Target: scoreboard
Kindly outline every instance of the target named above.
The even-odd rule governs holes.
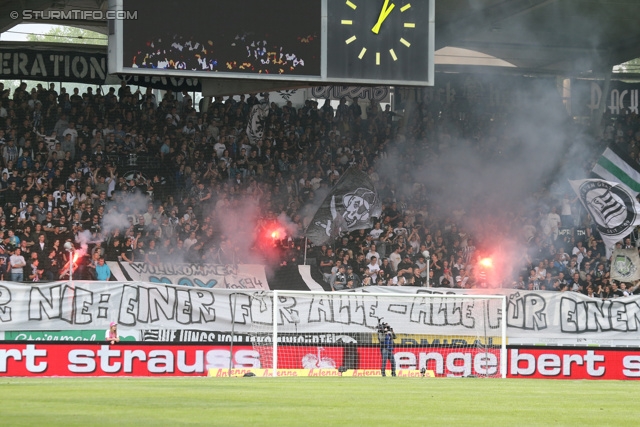
[[[416,86],[429,86],[433,84],[434,18],[434,0],[153,0],[110,0],[110,10],[129,12],[117,15],[129,18],[109,22],[109,73],[206,78],[299,81],[314,84],[333,84],[337,83]]]

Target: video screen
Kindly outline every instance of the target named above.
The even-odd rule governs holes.
[[[123,68],[138,69],[179,70],[201,72],[241,73],[283,75],[320,76],[321,70],[321,0],[213,0],[209,1],[181,0],[156,0],[152,1],[134,0],[124,0],[123,9],[137,12],[137,18],[123,21]]]

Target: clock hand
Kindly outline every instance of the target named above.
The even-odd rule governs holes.
[[[379,15],[378,20],[371,30],[373,33],[378,34],[381,26],[393,9],[394,9],[395,5],[394,3],[389,4],[389,0],[385,0],[384,4],[381,10]]]

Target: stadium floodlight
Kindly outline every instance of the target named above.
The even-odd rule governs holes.
[[[382,347],[391,347],[397,376],[506,377],[506,295],[472,295],[428,293],[393,293],[286,291],[275,291],[257,294],[252,299],[252,322],[250,333],[254,349],[260,354],[261,368],[266,368],[274,376],[287,371],[301,369],[316,372],[320,375],[382,376]],[[387,362],[385,373],[390,374],[392,364]],[[385,336],[390,333],[392,344]]]

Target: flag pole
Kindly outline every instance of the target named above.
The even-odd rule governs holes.
[[[430,287],[430,257],[428,257],[426,261],[427,263],[427,272],[426,283],[426,287]]]
[[[307,241],[308,239],[305,235],[305,242],[304,255],[304,259],[303,264],[306,265],[307,259],[307,249],[308,243]]]

